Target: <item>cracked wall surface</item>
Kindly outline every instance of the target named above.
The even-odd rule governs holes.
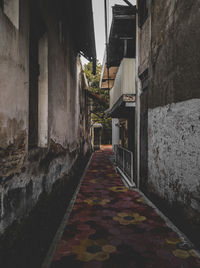
[[[72,37],[70,33],[69,26],[63,25],[63,33],[58,32],[60,23],[59,16],[48,3],[39,4],[40,14],[46,27],[48,35],[49,52],[48,57],[48,72],[49,76],[48,83],[48,144],[46,148],[41,148],[38,146],[31,148],[28,147],[29,135],[29,33],[30,18],[29,5],[29,1],[22,0],[20,3],[20,20],[19,31],[14,27],[0,8],[0,31],[1,35],[0,42],[0,154],[0,233],[2,233],[15,221],[19,221],[25,217],[37,203],[40,198],[43,194],[50,194],[55,184],[65,177],[70,180],[70,174],[77,160],[83,158],[91,150],[90,139],[90,126],[85,123],[89,121],[88,114],[88,107],[82,68]]]
[[[149,140],[148,171],[149,175],[148,182],[149,191],[155,193],[171,205],[176,204],[180,204],[192,212],[191,217],[196,217],[195,213],[200,213],[200,153],[200,99],[194,99],[183,102],[170,104],[163,107],[158,107],[153,109],[149,109],[149,123],[148,121]]]
[[[172,1],[156,0],[151,2],[151,54],[150,75],[149,79],[150,81],[149,100],[148,104],[150,108],[161,106],[186,100],[200,97],[199,88],[200,72],[199,74],[200,62],[200,53],[198,47],[200,40],[199,30],[200,20],[198,11],[200,7],[200,2],[191,0],[187,1],[180,1],[182,0]]]
[[[155,196],[164,201],[172,211],[177,209],[187,221],[189,219],[189,224],[199,226],[200,218],[199,188],[200,182],[200,109],[200,51],[198,47],[200,40],[200,32],[199,28],[200,22],[199,12],[200,6],[200,2],[190,0],[186,1],[178,0],[174,1],[168,0],[147,0],[149,10],[148,18],[145,23],[139,31],[139,75],[148,67],[148,87],[147,91],[148,127],[148,174],[145,179],[141,177],[141,184],[145,180],[144,184],[145,190],[149,195]],[[141,135],[141,144],[146,142],[145,138]],[[141,113],[146,108],[141,105]]]

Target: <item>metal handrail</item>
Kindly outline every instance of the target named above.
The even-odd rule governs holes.
[[[118,145],[114,145],[115,162],[117,166],[117,167],[124,176],[130,186],[135,186],[134,180],[133,169],[133,152],[132,152],[125,148]]]

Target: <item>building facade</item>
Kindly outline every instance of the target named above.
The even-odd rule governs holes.
[[[106,51],[103,66],[100,85],[103,90],[109,90],[110,99],[109,108],[106,112],[106,114],[112,117],[112,139],[113,149],[116,155],[115,159],[117,164],[117,166],[129,185],[133,187],[134,181],[133,183],[134,178],[133,174],[135,161],[132,156],[136,155],[134,138],[135,134],[135,103],[136,97],[135,78],[136,61],[135,57],[136,31],[136,7],[134,6],[115,5],[113,8],[113,17]]]
[[[199,122],[200,110],[200,93],[199,89],[200,83],[200,56],[198,45],[200,37],[199,32],[200,19],[198,12],[200,5],[200,1],[163,1],[139,0],[137,3],[138,13],[137,17],[136,66],[137,79],[136,84],[137,89],[136,106],[136,118],[137,132],[136,136],[137,152],[137,178],[138,186],[160,203],[167,207],[171,211],[177,221],[180,217],[180,222],[186,220],[190,230],[199,230],[200,214],[200,137],[200,126]]]
[[[0,0],[0,134],[0,194],[1,198],[0,213],[0,232],[3,233],[14,221],[19,220],[26,216],[39,200],[42,194],[51,192],[53,186],[63,175],[71,172],[78,158],[83,157],[90,151],[90,120],[87,96],[85,90],[86,84],[80,60],[80,53],[90,60],[96,60],[94,36],[94,31],[91,0],[87,0],[82,3],[75,1],[38,1]]]
[[[123,141],[122,148],[130,149],[128,143],[133,142],[131,150],[134,156],[133,174],[136,185],[161,207],[181,226],[185,225],[187,230],[194,233],[193,239],[199,230],[200,216],[200,128],[199,120],[200,116],[200,54],[198,46],[200,36],[199,31],[200,21],[198,11],[200,7],[200,1],[182,1],[138,0],[136,7],[126,0],[127,6],[113,6],[113,18],[107,50],[107,62],[104,67],[101,80],[102,89],[108,87],[110,91],[110,105],[109,114],[114,118],[119,118],[119,122],[113,129],[119,139],[118,144],[122,143],[120,139],[124,136],[128,139]],[[128,126],[125,114],[126,104],[122,107],[122,97],[126,86],[123,82],[123,77],[130,82],[130,88],[136,93],[134,101],[136,107],[129,111],[131,115]],[[122,54],[132,50],[131,60],[135,60],[134,71],[130,66],[125,70],[124,74],[120,73],[120,69],[127,57]],[[132,43],[126,31],[132,27]],[[131,19],[136,21],[135,25],[127,24]],[[125,159],[124,166],[128,165],[129,160]],[[116,126],[120,127],[120,136],[119,131]],[[115,138],[114,144],[118,143]],[[131,76],[128,75],[131,69]]]

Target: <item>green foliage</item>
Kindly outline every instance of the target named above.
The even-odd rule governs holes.
[[[100,79],[102,67],[102,66],[97,60],[96,75],[92,75],[92,64],[90,61],[89,63],[84,65],[84,71],[88,81],[89,86],[89,90],[107,100],[107,104],[105,105],[100,104],[97,100],[93,99],[92,111],[92,118],[93,122],[101,123],[103,127],[103,135],[102,140],[104,143],[108,143],[111,139],[112,122],[111,118],[106,116],[104,113],[105,110],[109,108],[109,91],[107,90],[103,90],[99,88]]]

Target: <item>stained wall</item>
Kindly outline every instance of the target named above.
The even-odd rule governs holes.
[[[3,233],[14,221],[23,219],[31,210],[35,206],[42,195],[47,195],[51,192],[54,185],[66,175],[66,178],[70,180],[70,175],[77,160],[83,158],[90,150],[90,125],[86,125],[89,120],[88,113],[87,97],[84,90],[86,83],[84,78],[81,64],[71,32],[70,27],[60,14],[58,5],[54,6],[52,2],[42,1],[37,4],[37,8],[44,26],[44,32],[47,36],[48,46],[48,129],[47,145],[42,146],[38,143],[33,147],[29,147],[30,121],[29,113],[34,112],[28,107],[32,101],[30,97],[29,63],[30,57],[30,44],[29,39],[31,34],[30,30],[31,16],[29,1],[21,0],[19,8],[19,29],[16,28],[0,8],[0,126],[0,232]],[[34,95],[37,104],[37,94]],[[33,111],[37,113],[37,108]]]
[[[148,66],[148,78],[147,101],[146,107],[148,110],[146,117],[148,127],[147,138],[148,170],[144,184],[144,190],[151,196],[157,197],[172,211],[177,211],[177,217],[181,216],[190,224],[191,228],[199,226],[200,218],[200,191],[200,160],[199,156],[200,148],[200,93],[199,89],[200,85],[200,53],[199,49],[200,35],[199,29],[200,21],[199,13],[200,1],[187,1],[155,0],[153,1],[147,1],[149,6],[148,14],[148,18],[143,26],[139,31],[139,76]],[[141,136],[141,143],[146,143],[144,136]],[[141,107],[141,113],[142,115],[145,107]],[[141,92],[141,99],[142,101],[143,92]]]

